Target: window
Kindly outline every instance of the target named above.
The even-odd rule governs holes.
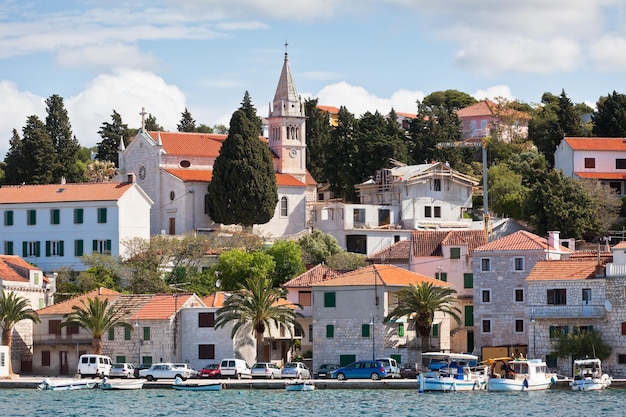
[[[4,211],[4,225],[7,226],[12,226],[13,224],[13,211],[11,210],[6,210],[8,211]]]
[[[439,206],[435,206],[434,209],[434,217],[437,218],[441,218],[441,207]]]
[[[353,224],[356,226],[360,226],[365,225],[365,209],[354,209],[353,212]]]
[[[473,288],[473,273],[464,273],[464,288],[470,289]]]
[[[283,196],[280,200],[280,216],[283,217],[287,217],[288,215],[288,205],[287,198]]]
[[[390,223],[390,210],[388,209],[379,209],[378,212],[378,225],[380,226],[389,225]]]
[[[559,334],[567,335],[569,330],[567,326],[550,326],[549,331],[549,338],[554,338],[558,334]]]
[[[144,341],[148,341],[151,340],[150,327],[143,327],[143,339]]]
[[[39,257],[40,255],[40,242],[38,241],[31,241],[29,242],[23,242],[23,257]]]
[[[75,240],[74,243],[74,255],[78,257],[78,256],[82,256],[84,252],[84,245],[83,240]]]
[[[64,242],[62,241],[46,241],[46,255],[47,257],[54,256],[64,256]]]
[[[522,319],[516,319],[515,322],[515,333],[523,333],[524,331],[524,320]]]
[[[309,342],[313,342],[313,325],[311,325],[313,324],[309,325],[309,333],[308,340]]]
[[[83,224],[84,218],[84,210],[81,208],[77,208],[75,209],[74,210],[74,224]]]
[[[61,320],[49,320],[48,323],[48,334],[51,334],[59,336],[61,335],[61,327],[60,329]]]
[[[621,325],[621,335],[626,335],[626,322],[622,322]]]
[[[102,253],[100,254],[110,253],[111,251],[111,240],[93,240],[93,252]]]
[[[441,280],[439,281],[447,282],[447,272],[437,272],[436,275],[436,279]]]
[[[202,313],[198,313],[198,327],[205,328],[209,328],[214,327],[215,317],[215,313],[213,312],[200,312]]]
[[[66,331],[66,335],[70,336],[73,335],[78,335],[80,329],[78,325],[69,325],[65,327]]]
[[[474,325],[473,314],[473,306],[469,305],[464,307],[464,324],[465,326],[470,327]]]
[[[299,291],[298,296],[298,303],[303,307],[312,305],[312,296],[311,291]]]
[[[49,351],[42,351],[41,354],[41,365],[44,366],[51,366],[51,352]]]
[[[126,356],[120,355],[118,356],[116,356],[116,363],[126,363]]]
[[[491,333],[491,320],[489,319],[483,319],[481,329],[482,329],[482,333]]]
[[[618,354],[618,364],[626,364],[626,355],[624,354]]]
[[[5,241],[4,244],[4,254],[7,255],[14,255],[14,249],[13,242],[11,241]]]
[[[370,336],[370,324],[362,324],[361,333],[361,337],[365,338],[369,338]]]
[[[334,325],[326,325],[326,337],[329,338],[333,338],[334,336]]]
[[[124,340],[131,340],[131,329],[129,328],[124,328]]]
[[[618,195],[620,195],[622,194],[621,187],[621,182],[610,181],[609,183],[609,187],[613,189]]]
[[[98,208],[97,211],[97,223],[102,224],[107,223],[107,208]]]
[[[60,210],[58,209],[51,209],[50,212],[50,222],[52,225],[56,225],[60,224]]]
[[[517,271],[523,271],[524,269],[524,258],[522,257],[518,257],[514,258],[514,270]]]
[[[524,302],[524,290],[522,289],[514,289],[514,301],[517,302]]]
[[[398,336],[400,337],[404,337],[405,335],[405,328],[404,323],[398,323]]]
[[[491,293],[492,292],[488,289],[481,291],[481,299],[483,303],[490,303],[491,301],[491,296],[490,298]]]
[[[554,289],[550,290],[547,290],[547,304],[552,305],[566,305],[566,289]]]
[[[429,206],[426,206],[425,205],[424,210],[425,208],[424,217],[429,218],[433,217],[432,216],[431,212],[432,210],[433,209]]]
[[[439,325],[440,324],[436,323],[432,325],[431,333],[433,337],[439,337]]]
[[[618,169],[626,169],[626,159],[617,158],[615,164],[615,168]]]
[[[595,168],[595,158],[584,158],[584,167],[588,169],[592,169]]]
[[[325,292],[324,295],[324,307],[336,307],[336,293],[334,292]]]
[[[441,179],[434,179],[433,184],[433,190],[436,191],[441,191]]]
[[[201,359],[215,359],[215,345],[213,344],[201,344],[199,345],[198,346],[198,358]]]
[[[27,210],[27,225],[36,225],[36,210]]]
[[[115,340],[115,329],[114,327],[110,327],[108,331],[108,340],[111,341]]]
[[[450,259],[460,259],[461,255],[461,248],[459,247],[452,247],[454,248],[450,248]]]
[[[490,259],[488,258],[481,258],[481,271],[486,272],[490,271]]]
[[[587,288],[583,289],[582,290],[582,297],[583,305],[590,305],[591,303],[591,289]]]

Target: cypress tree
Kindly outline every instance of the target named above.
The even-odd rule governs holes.
[[[249,120],[243,110],[236,110],[231,119],[229,133],[223,144],[214,165],[212,179],[208,188],[210,198],[207,206],[209,215],[213,221],[227,225],[234,224],[239,224],[243,226],[244,230],[250,232],[254,224],[265,224],[272,218],[275,212],[278,199],[275,173],[271,154],[267,145],[259,139],[257,128],[254,122]]]
[[[55,149],[55,158],[53,170],[53,182],[58,183],[63,176],[67,181],[71,183],[84,181],[84,176],[83,171],[77,163],[80,146],[75,136],[73,136],[67,111],[64,106],[63,102],[63,98],[55,94],[46,100],[47,109],[46,126],[50,138]]]
[[[37,116],[33,115],[28,117],[26,124],[23,129],[22,149],[24,155],[28,157],[28,163],[25,168],[25,176],[24,181],[28,184],[48,184],[52,183],[53,177],[53,165],[50,160],[54,158],[54,148],[45,125]]]
[[[97,159],[101,161],[110,161],[114,163],[116,167],[119,167],[118,158],[118,148],[121,139],[126,144],[129,133],[128,126],[122,122],[121,115],[114,110],[112,116],[111,114],[112,123],[104,122],[98,132],[103,140],[97,144]]]
[[[246,116],[256,128],[257,136],[263,135],[263,123],[261,118],[257,116],[256,111],[248,91],[245,91],[244,97],[241,103],[240,110],[244,111]]]
[[[196,130],[195,121],[186,107],[184,111],[181,114],[181,120],[176,129],[180,132],[195,132]]]
[[[9,143],[10,147],[5,157],[5,173],[4,184],[16,185],[26,181],[26,176],[24,171],[27,166],[27,161],[24,154],[22,141],[17,130],[13,128],[13,133]]]
[[[309,172],[318,182],[322,183],[327,182],[325,171],[327,166],[326,161],[328,151],[330,144],[330,136],[331,128],[329,120],[329,113],[323,111],[317,107],[318,99],[305,100],[305,113],[307,116],[306,124],[307,160],[306,164]]]

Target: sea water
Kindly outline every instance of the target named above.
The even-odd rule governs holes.
[[[420,393],[416,390],[399,389],[333,390],[319,390],[308,392],[289,392],[282,390],[224,390],[212,392],[185,392],[163,389],[152,389],[129,391],[78,390],[72,391],[40,391],[28,389],[0,389],[0,402],[3,416],[87,416],[91,417],[108,416],[209,416],[232,417],[310,416],[321,417],[339,416],[343,417],[384,416],[494,416],[538,416],[543,417],[566,416],[626,416],[626,390],[608,388],[604,391],[586,392],[575,392],[565,389],[515,393],[478,392],[438,393]]]

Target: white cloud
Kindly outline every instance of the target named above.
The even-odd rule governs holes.
[[[9,81],[0,81],[0,113],[3,117],[0,117],[0,159],[4,160],[4,157],[9,148],[9,141],[12,136],[12,130],[16,128],[21,138],[22,132],[22,128],[25,124],[27,117],[31,115],[37,115],[43,122],[45,119],[45,104],[43,99],[29,92],[21,91],[18,89],[17,85]]]
[[[475,99],[480,100],[489,99],[493,100],[497,98],[503,98],[511,100],[514,99],[509,86],[503,85],[497,85],[495,86],[491,86],[484,90],[478,90],[472,95]]]
[[[139,69],[153,69],[159,65],[158,60],[152,56],[144,53],[135,45],[128,45],[120,43],[110,43],[108,44],[96,44],[86,45],[76,48],[64,49],[59,52],[56,57],[57,62],[61,67],[79,68],[108,69],[113,66],[122,67],[129,67]]]
[[[612,35],[608,35],[599,39],[591,45],[590,50],[591,57],[596,68],[602,71],[623,71],[626,67],[626,38],[624,37]]]

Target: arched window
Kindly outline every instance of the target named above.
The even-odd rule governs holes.
[[[280,201],[280,216],[283,217],[287,217],[288,215],[288,208],[287,199],[286,197],[282,197]]]

